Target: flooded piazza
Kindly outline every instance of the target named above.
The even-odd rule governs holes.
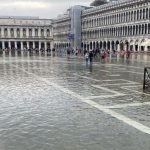
[[[100,64],[98,61],[93,63],[92,65],[87,65],[83,59],[73,57],[69,59],[63,57],[51,56],[46,54],[32,55],[32,56],[27,53],[22,54],[1,54],[0,59],[0,103],[0,150],[142,150],[150,150],[150,92],[143,92],[143,75],[144,67],[150,66],[150,56],[142,54],[141,55],[133,54],[129,60],[118,57],[110,57],[108,63],[104,64]]]

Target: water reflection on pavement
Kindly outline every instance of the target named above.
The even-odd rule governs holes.
[[[143,75],[143,70],[144,66],[150,66],[150,60],[149,56],[142,55],[132,56],[130,60],[122,59],[117,56],[111,58],[107,64],[101,64],[97,61],[91,65],[87,64],[81,59],[71,58],[68,60],[65,58],[47,56],[46,54],[34,55],[25,54],[3,55],[0,58],[0,137],[0,150],[142,150],[150,150],[150,93],[143,93],[142,87]]]

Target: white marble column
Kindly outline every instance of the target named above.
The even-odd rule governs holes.
[[[45,50],[47,50],[47,42],[45,42]]]
[[[23,38],[23,28],[21,28],[20,31],[20,37]]]
[[[38,31],[38,36],[41,37],[41,28],[39,28]]]
[[[3,39],[4,36],[4,28],[2,26],[1,31],[1,35]]]
[[[15,47],[17,50],[17,41],[15,41]]]
[[[21,50],[25,49],[23,47],[23,42],[21,42]]]
[[[14,37],[17,38],[17,28],[14,28]]]
[[[35,37],[35,28],[33,28],[32,31],[32,36]]]
[[[110,51],[111,53],[113,49],[112,45],[112,42],[110,42]]]
[[[5,43],[6,42],[2,41],[2,49],[5,49]]]
[[[27,49],[29,49],[29,42],[27,42]]]
[[[41,48],[41,42],[39,40],[39,51]]]
[[[8,41],[8,46],[11,50],[11,43],[12,42]]]
[[[35,49],[35,42],[33,40],[33,49]]]
[[[26,28],[26,35],[28,39],[29,36],[29,28]]]
[[[11,30],[12,29],[8,28],[7,27],[8,37],[11,38]]]
[[[44,37],[47,37],[47,30],[48,29],[44,28]]]
[[[141,46],[139,42],[138,45],[138,51],[141,51]]]

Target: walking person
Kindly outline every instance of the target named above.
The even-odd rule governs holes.
[[[90,64],[92,64],[93,60],[93,52],[94,51],[90,50],[89,55]]]
[[[107,58],[108,54],[106,50],[104,50],[104,62],[107,63]]]
[[[85,55],[86,64],[88,64],[89,56],[89,52],[87,51],[86,50]]]
[[[71,58],[70,57],[70,49],[68,47],[67,52],[67,59]]]

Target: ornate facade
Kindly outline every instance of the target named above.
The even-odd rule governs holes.
[[[82,22],[82,30],[81,47],[84,49],[96,49],[96,48],[113,50],[125,50],[142,51],[146,51],[150,50],[150,0],[122,0],[110,2],[106,4],[91,8],[82,10],[81,20]],[[60,19],[55,19],[54,24],[54,39],[55,47],[69,47],[69,41],[67,35],[70,31],[71,18],[68,13],[68,15],[58,18]],[[59,32],[61,27],[63,32]]]
[[[5,49],[7,48],[12,49],[14,48],[23,50],[24,49],[36,49],[34,48],[41,49],[46,49],[51,47],[52,35],[52,31],[51,20],[46,19],[42,19],[31,17],[1,17],[0,20],[0,49]]]
[[[70,47],[71,44],[69,39],[68,38],[68,33],[70,32],[71,28],[71,20],[68,14],[61,16],[54,20],[53,21],[53,30],[54,46],[57,48],[66,47]]]
[[[126,49],[137,51],[143,50],[144,51],[150,50],[150,1],[148,0],[123,0],[119,1],[110,3],[97,7],[87,10],[83,11],[82,20],[82,46],[85,48],[91,49],[99,47],[99,48],[113,50],[111,49],[124,50],[128,50]]]

